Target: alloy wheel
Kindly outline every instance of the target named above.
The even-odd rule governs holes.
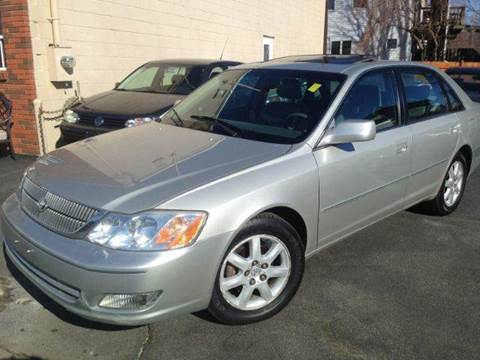
[[[446,206],[451,207],[455,205],[460,197],[462,193],[464,182],[465,172],[464,167],[461,161],[455,161],[451,166],[448,172],[447,178],[445,182],[444,199]]]
[[[291,261],[288,249],[280,239],[271,235],[256,235],[243,240],[228,253],[222,265],[219,282],[221,292],[224,298],[232,307],[244,311],[258,310],[273,302],[282,292],[287,284],[291,273]]]

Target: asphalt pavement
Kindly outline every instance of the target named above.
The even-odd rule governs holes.
[[[462,203],[455,214],[444,218],[428,216],[409,211],[402,212],[367,229],[325,250],[308,261],[302,286],[294,299],[286,309],[270,320],[249,326],[233,327],[216,324],[202,314],[186,315],[147,326],[132,328],[106,326],[85,321],[68,313],[40,293],[21,276],[8,270],[2,253],[0,257],[0,359],[60,360],[105,359],[119,360],[150,359],[349,359],[480,359],[480,170],[471,178]],[[33,160],[29,158],[0,158],[0,202],[16,190],[23,171]]]

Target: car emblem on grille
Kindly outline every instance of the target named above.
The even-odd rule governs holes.
[[[103,125],[105,121],[103,117],[99,116],[94,119],[94,125],[98,127]]]
[[[40,213],[44,212],[48,207],[48,203],[47,203],[46,199],[42,199],[38,201],[37,206]]]

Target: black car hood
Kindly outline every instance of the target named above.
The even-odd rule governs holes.
[[[184,95],[163,94],[126,91],[110,90],[85,99],[82,103],[76,106],[73,110],[80,112],[91,112],[101,114],[105,114],[118,115],[124,117],[147,115],[155,114],[169,108],[174,105],[176,101],[184,98]]]

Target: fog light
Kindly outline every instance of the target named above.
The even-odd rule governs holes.
[[[100,308],[101,307],[113,309],[134,310],[139,310],[150,306],[158,299],[162,292],[163,291],[157,291],[153,292],[134,294],[108,294],[103,297],[99,303]]]

